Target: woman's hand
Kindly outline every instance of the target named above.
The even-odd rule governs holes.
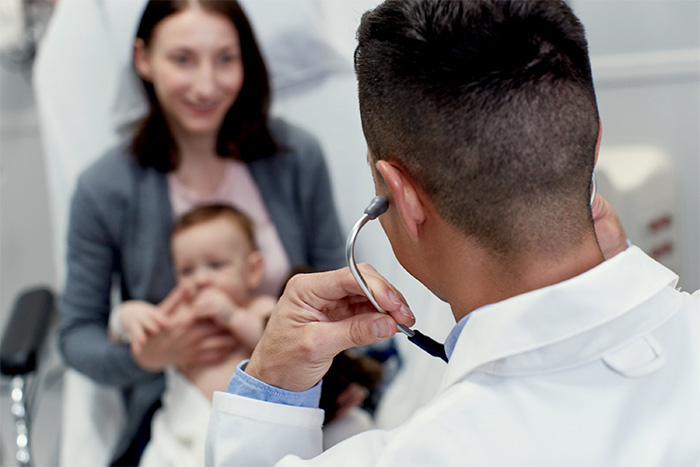
[[[125,331],[126,336],[117,335],[117,339],[127,337],[133,348],[140,349],[147,339],[148,334],[156,334],[167,325],[165,318],[155,305],[148,302],[136,300],[131,300],[123,302],[115,312],[118,314],[117,319],[121,330]]]
[[[348,348],[375,343],[389,338],[397,332],[397,322],[410,327],[416,321],[401,294],[370,266],[362,264],[360,268],[379,305],[388,313],[378,313],[364,295],[348,269],[312,274],[297,275],[290,280],[282,296],[274,309],[263,336],[254,351],[245,371],[252,376],[268,384],[292,391],[305,390],[315,385],[327,371],[335,355]]]
[[[165,324],[157,333],[148,333],[145,342],[139,346],[132,345],[132,353],[136,361],[142,368],[152,371],[162,371],[165,367],[172,365],[182,368],[215,363],[224,359],[239,345],[229,331],[224,330],[210,319],[199,319],[190,312],[189,295],[184,289],[176,288],[157,306],[158,310],[165,318]]]

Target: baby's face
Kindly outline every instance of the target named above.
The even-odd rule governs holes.
[[[188,228],[176,234],[172,241],[173,260],[178,284],[187,288],[195,294],[206,287],[215,287],[225,292],[236,304],[244,304],[249,292],[253,286],[250,282],[250,261],[253,251],[249,241],[240,227],[231,219],[219,217]]]

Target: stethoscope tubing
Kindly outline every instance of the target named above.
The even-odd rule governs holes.
[[[362,217],[356,222],[347,238],[345,253],[347,263],[352,275],[369,301],[379,312],[386,313],[378,304],[357,266],[354,254],[354,248],[358,234],[362,227],[370,220],[374,219],[387,210],[388,204],[386,198],[378,196],[373,198]],[[397,323],[397,329],[406,335],[410,341],[431,355],[440,358],[446,362],[448,361],[445,351],[444,345],[423,334],[418,331]]]
[[[377,302],[357,266],[354,255],[354,246],[360,230],[370,219],[369,215],[365,213],[355,224],[347,238],[345,251],[346,261],[353,276],[364,294],[370,302],[379,312],[386,313]],[[414,331],[401,324],[397,324],[397,329],[409,337],[413,337],[415,335]]]

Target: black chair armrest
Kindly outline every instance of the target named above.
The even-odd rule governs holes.
[[[49,289],[40,287],[27,290],[20,295],[15,303],[4,333],[0,350],[0,373],[8,376],[25,375],[35,370],[37,365],[37,358],[46,339],[56,313],[53,293]]]

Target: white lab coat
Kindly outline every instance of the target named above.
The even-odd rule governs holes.
[[[614,258],[573,279],[474,310],[457,343],[437,396],[405,423],[391,431],[375,430],[364,432],[321,453],[321,410],[269,403],[217,392],[207,439],[207,464],[239,465],[302,464],[307,458],[310,465],[352,466],[373,465],[524,465],[589,466],[700,465],[700,294],[691,295],[674,290],[678,276],[651,259],[634,246]]]

